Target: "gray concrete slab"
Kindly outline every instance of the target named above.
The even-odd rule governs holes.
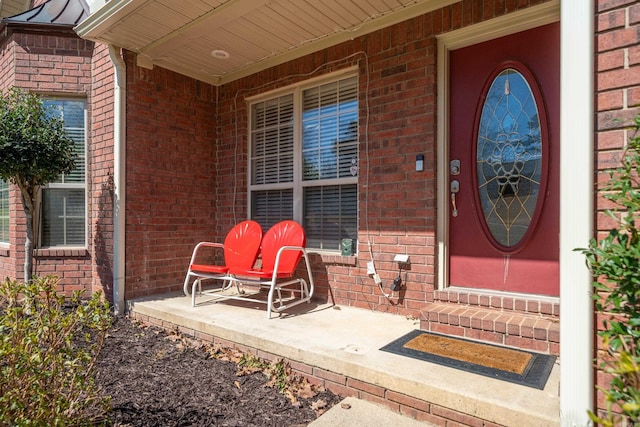
[[[352,397],[347,397],[339,404],[334,406],[328,411],[313,422],[308,425],[308,427],[385,427],[428,427],[430,424],[413,419],[394,412],[385,407]]]
[[[296,361],[372,384],[452,410],[507,426],[530,427],[558,426],[560,422],[559,411],[559,366],[557,362],[543,391],[414,359],[380,351],[381,347],[415,329],[419,329],[419,320],[379,312],[327,304],[304,304],[271,319],[266,319],[266,308],[263,304],[235,301],[215,302],[209,297],[198,298],[198,306],[192,307],[190,297],[177,294],[152,297],[131,302],[130,307],[135,312],[275,354],[287,360]]]

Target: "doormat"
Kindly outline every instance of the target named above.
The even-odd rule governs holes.
[[[442,365],[542,390],[546,383],[555,362],[555,356],[508,348],[492,344],[487,344],[456,337],[452,337],[419,330],[415,330],[384,346],[380,350]]]

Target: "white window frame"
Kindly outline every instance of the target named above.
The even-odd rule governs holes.
[[[49,101],[84,101],[84,107],[83,117],[84,137],[83,146],[85,162],[84,182],[80,183],[74,182],[50,183],[42,187],[39,196],[39,201],[40,209],[38,209],[39,217],[38,247],[43,249],[84,248],[88,248],[88,184],[87,186],[88,178],[88,139],[89,129],[88,131],[87,106],[88,102],[86,98],[82,97],[66,96],[43,96],[43,99]],[[44,213],[43,192],[56,189],[63,189],[67,190],[82,189],[84,193],[84,239],[83,243],[74,245],[68,245],[64,244],[43,246],[43,223],[45,215]]]
[[[358,174],[352,177],[332,178],[327,179],[303,180],[302,138],[303,94],[306,90],[341,80],[354,77],[358,78],[358,67],[351,67],[341,71],[305,81],[300,83],[253,97],[247,98],[248,108],[248,139],[247,150],[248,164],[247,195],[249,218],[255,216],[252,211],[253,201],[252,196],[254,191],[293,189],[293,219],[304,226],[304,189],[308,187],[323,187],[341,185],[355,185],[357,194],[359,194],[358,183]],[[251,154],[252,150],[252,122],[253,106],[258,103],[278,98],[293,93],[293,120],[294,124],[293,141],[293,181],[289,183],[261,184],[252,184],[253,167]],[[340,248],[331,249],[308,247],[315,252],[340,253]],[[356,206],[359,206],[359,196],[356,195]],[[358,237],[353,238],[355,248]],[[359,146],[356,152],[359,163]],[[358,127],[357,141],[359,141],[359,125]],[[358,118],[361,109],[358,105]],[[356,84],[359,93],[358,82]],[[356,213],[356,224],[358,219]]]

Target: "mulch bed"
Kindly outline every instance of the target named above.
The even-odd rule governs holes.
[[[339,397],[323,389],[317,389],[300,378],[294,378],[294,387],[285,395],[272,386],[266,374],[260,370],[255,372],[239,369],[237,363],[237,353],[222,349],[216,349],[193,340],[152,327],[142,326],[126,318],[116,318],[96,366],[96,382],[111,399],[107,425],[116,426],[305,426],[329,408],[340,401]]]

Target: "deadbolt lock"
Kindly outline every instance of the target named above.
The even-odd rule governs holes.
[[[453,175],[459,175],[460,173],[460,160],[456,159],[450,161],[450,174]]]

